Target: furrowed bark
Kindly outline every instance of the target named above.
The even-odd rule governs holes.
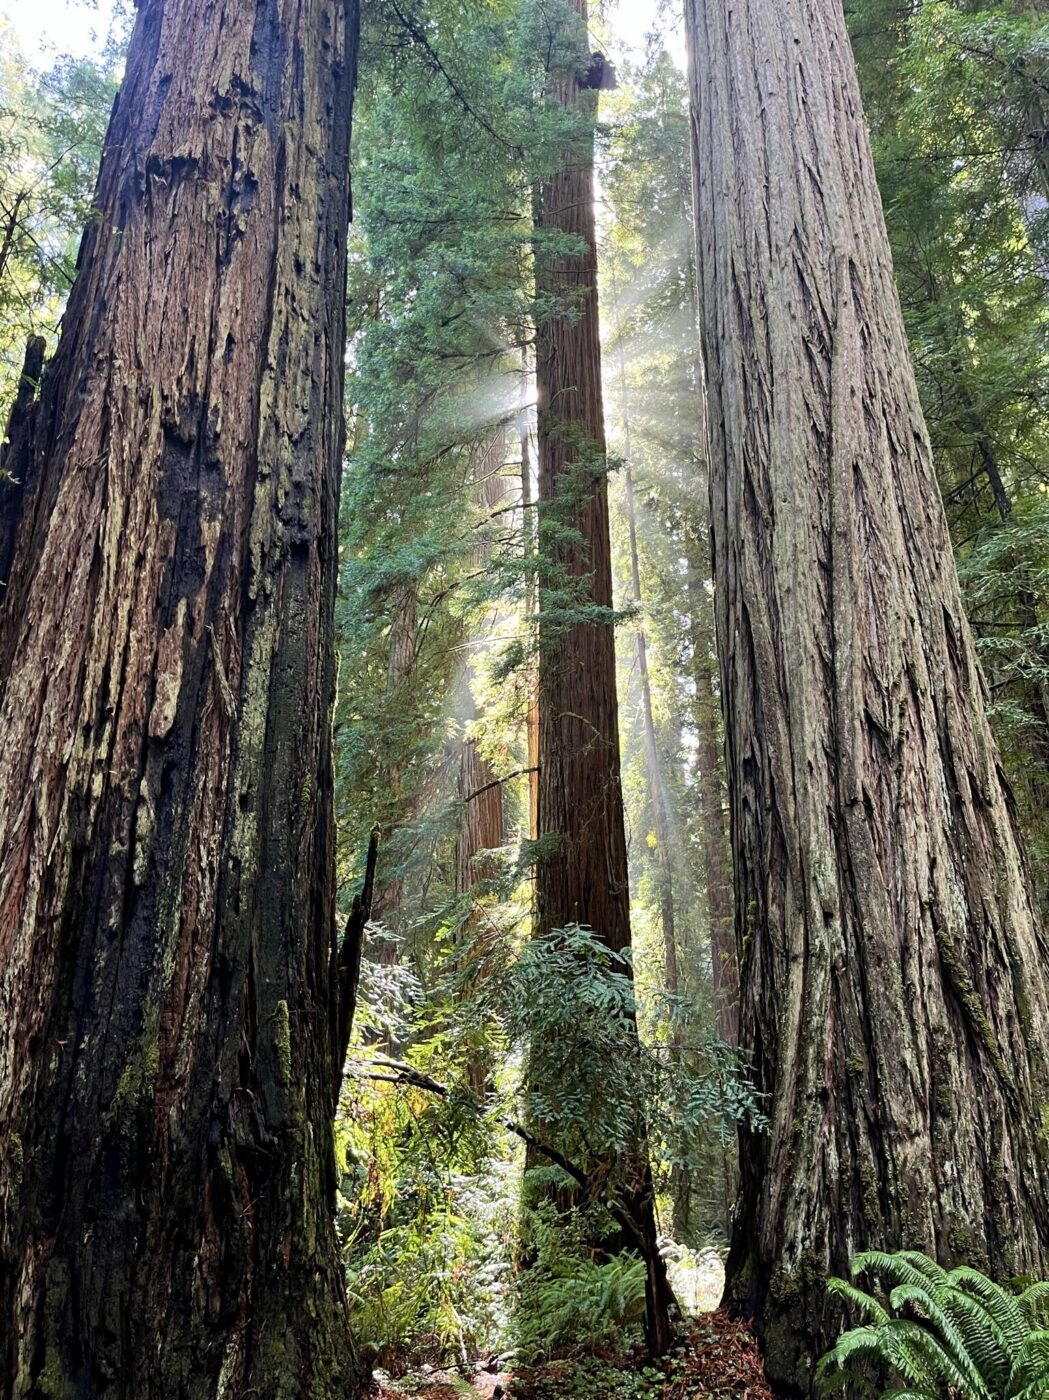
[[[220,1396],[345,1397],[359,1392],[334,1225],[335,942],[331,730],[337,499],[341,458],[349,134],[358,26],[354,0],[260,0],[254,5],[142,0],[101,166],[96,219],[85,235],[60,342],[33,413],[26,489],[0,621],[0,1264],[0,1391],[9,1396],[205,1397]]]
[[[575,921],[593,927],[617,953],[630,945],[628,874],[621,783],[615,669],[612,584],[597,287],[592,137],[581,136],[571,157],[539,191],[537,228],[581,240],[586,250],[566,255],[541,250],[536,259],[537,291],[573,312],[549,316],[537,326],[538,465],[540,610],[538,831],[558,841],[538,864],[537,897],[541,928],[558,928]],[[596,112],[596,95],[584,86],[586,73],[569,68],[550,74],[551,99],[571,111]],[[570,622],[578,606],[604,610],[607,615]],[[585,0],[575,0],[572,7],[581,24],[581,43],[585,43]]]
[[[548,316],[537,325],[536,375],[538,408],[539,732],[538,832],[545,845],[535,873],[539,930],[554,930],[575,923],[589,927],[615,952],[630,946],[629,888],[618,729],[611,563],[598,308],[592,126],[596,111],[596,89],[607,83],[608,69],[587,53],[587,0],[572,0],[564,35],[565,51],[547,73],[550,101],[583,118],[575,146],[559,170],[540,188],[536,201],[536,230],[576,240],[577,249],[538,246],[536,261],[537,296],[571,312]],[[651,1353],[663,1354],[674,1340],[670,1314],[674,1300],[658,1245],[647,1143],[638,1143],[631,1234],[646,1261],[646,1336]]]
[[[814,1360],[839,1325],[824,1289],[827,1272],[844,1273],[851,1252],[866,1245],[922,1247],[945,1261],[968,1260],[1000,1276],[1044,1272],[1049,1244],[1046,1103],[1047,958],[1008,790],[985,716],[983,687],[962,604],[892,275],[890,254],[839,0],[687,0],[696,156],[703,343],[708,370],[713,536],[741,964],[740,1034],[771,1115],[770,1131],[741,1141],[741,1190],[726,1290],[732,1308],[756,1319],[772,1380],[787,1394],[809,1394]]]

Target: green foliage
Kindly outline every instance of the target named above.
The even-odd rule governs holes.
[[[630,840],[632,911],[640,1022],[644,1038],[661,1043],[702,1084],[717,1072],[708,1055],[714,1029],[712,915],[708,878],[721,872],[728,905],[729,856],[723,814],[726,803],[707,518],[707,478],[698,408],[702,392],[696,319],[688,100],[684,75],[665,50],[655,47],[642,66],[625,65],[605,129],[603,190],[611,213],[601,252],[606,398],[611,442],[631,467],[641,606],[632,624],[644,634],[663,822],[656,821],[637,644],[630,628],[620,630],[618,653],[624,796]],[[675,1237],[696,1244],[727,1232],[736,1141],[711,1131],[691,1132],[668,1121],[664,1157],[673,1162],[670,1182]],[[611,481],[616,597],[633,596],[624,472]],[[678,969],[677,997],[665,997],[663,902],[665,869],[670,869]]]
[[[1011,1291],[972,1269],[961,1267],[948,1271],[920,1253],[905,1251],[893,1255],[870,1250],[854,1257],[852,1275],[868,1274],[875,1280],[875,1291],[869,1293],[842,1279],[829,1279],[828,1287],[862,1322],[844,1333],[818,1366],[821,1394],[881,1395],[882,1400],[940,1400],[947,1394],[962,1400],[1043,1400],[1049,1393],[1049,1283],[1034,1283],[1020,1292]]]
[[[684,1067],[658,1045],[638,1044],[635,1029],[638,1008],[629,955],[612,952],[590,929],[574,926],[531,937],[512,960],[504,959],[457,1013],[466,1025],[476,1015],[501,1022],[508,1052],[528,1056],[527,1084],[518,1088],[517,1111],[543,1141],[561,1151],[585,1172],[602,1170],[605,1192],[630,1191],[637,1164],[631,1160],[631,1148],[647,1136],[658,1166],[669,1169],[678,1130],[685,1136],[711,1131],[729,1134],[741,1120],[761,1129],[764,1120],[747,1079],[742,1056],[713,1039],[706,1048],[706,1074],[697,1074],[695,1064]]]
[[[901,301],[971,621],[991,688],[992,718],[1018,802],[1043,896],[1049,898],[1049,709],[1046,494],[1049,483],[1049,203],[1049,162],[1034,133],[1044,129],[1049,48],[1044,21],[1025,0],[989,7],[976,0],[931,0],[904,8],[885,0],[854,0],[847,6]]]
[[[580,1245],[588,1230],[577,1211],[569,1222],[545,1200],[537,1205],[527,1223],[528,1240],[535,1256],[519,1281],[516,1338],[516,1354],[527,1363],[565,1349],[592,1350],[607,1346],[621,1347],[640,1337],[645,1310],[645,1268],[642,1261],[628,1251],[599,1262],[588,1256]]]
[[[4,419],[20,373],[26,340],[32,333],[52,337],[73,277],[81,233],[92,216],[94,188],[104,136],[115,93],[119,41],[112,40],[100,58],[63,59],[43,75],[30,70],[21,57],[8,22],[0,19],[0,186],[0,414]]]
[[[481,923],[468,938],[441,941],[440,973],[424,998],[396,976],[362,982],[363,1009],[340,1119],[340,1138],[347,1160],[340,1215],[357,1330],[384,1365],[520,1346],[529,1357],[591,1336],[612,1337],[639,1322],[644,1302],[644,1271],[630,1254],[605,1262],[592,1259],[584,1242],[613,1236],[618,1226],[609,1206],[623,1208],[637,1179],[636,1142],[646,1130],[652,1134],[656,1172],[664,1180],[672,1170],[670,1123],[696,1134],[730,1132],[740,1117],[763,1123],[738,1057],[723,1046],[711,1046],[708,1075],[682,1070],[653,1048],[640,1047],[632,1028],[637,1005],[628,962],[611,952],[591,931],[575,927],[511,943],[504,930]],[[536,1138],[586,1174],[589,1190],[565,1212],[544,1193],[520,1214],[522,1143],[505,1123],[525,1123]],[[442,1095],[397,1075],[374,1045],[376,1030],[404,1042],[410,1067],[442,1085]],[[578,1183],[548,1161],[527,1174],[562,1191]],[[480,1092],[470,1070],[480,1061],[495,1069]],[[522,1241],[533,1264],[518,1277],[515,1265]]]
[[[354,1334],[371,1359],[390,1370],[417,1362],[476,1356],[504,1343],[508,1325],[519,1174],[506,1136],[489,1116],[479,1113],[471,1093],[458,1080],[458,1090],[444,1100],[412,1086],[368,1080],[369,1050],[359,1045],[357,1073],[350,1081],[338,1122],[338,1137],[345,1161],[340,1190],[339,1225],[344,1244]],[[415,1050],[413,1060],[426,1064],[449,1059],[441,1036]]]

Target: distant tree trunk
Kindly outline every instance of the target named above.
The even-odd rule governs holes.
[[[1039,273],[1049,289],[1049,86],[1049,66],[1045,63],[1044,50],[1030,67],[1028,93],[1018,112],[1021,135],[1026,149],[1020,157],[1016,152],[1008,158],[1007,164]],[[1010,7],[1016,15],[1044,21],[1044,0],[1014,0]]]
[[[492,877],[493,869],[481,859],[484,853],[502,847],[505,837],[502,786],[488,761],[482,754],[475,737],[467,732],[460,746],[458,789],[460,812],[456,857],[456,893],[465,894],[476,884]],[[501,474],[505,463],[507,442],[505,430],[499,430],[481,460],[478,476],[478,493],[482,515],[497,510],[506,496]],[[470,684],[470,677],[466,672],[463,682],[467,727],[478,718]],[[482,533],[474,554],[474,566],[480,570],[488,563],[491,553],[489,539]]]
[[[29,337],[16,395],[11,411],[4,443],[0,448],[0,609],[3,604],[32,466],[32,421],[45,359],[46,343],[42,336]]]
[[[771,1120],[769,1131],[741,1141],[741,1195],[726,1284],[730,1306],[756,1319],[772,1380],[788,1394],[809,1394],[814,1358],[838,1325],[823,1284],[862,1245],[920,1246],[947,1260],[969,1259],[1001,1276],[1043,1270],[1049,1248],[1049,1164],[1038,1116],[1046,1100],[1047,960],[1008,793],[985,715],[982,683],[963,609],[903,327],[840,0],[687,0],[695,122],[703,339],[708,371],[713,536],[741,964],[740,1032]]]
[[[0,624],[0,1392],[10,1397],[351,1396],[358,1392],[334,1222],[333,1088],[338,1034],[331,742],[337,495],[341,462],[349,135],[356,49],[357,7],[329,1],[142,0],[101,166],[96,219],[85,236],[57,353],[14,450],[30,465]]]
[[[393,863],[394,869],[381,869],[371,912],[371,920],[387,929],[389,936],[375,933],[371,946],[372,958],[383,966],[395,966],[398,961],[399,942],[395,928],[402,897],[403,879],[397,868],[400,859],[393,839],[398,826],[410,821],[413,802],[403,797],[402,788],[406,764],[396,761],[386,773],[386,785],[394,817],[380,832],[380,852],[385,846],[387,858]],[[393,601],[387,651],[387,680],[386,691],[391,706],[405,705],[402,691],[410,684],[415,669],[418,627],[418,589],[414,580],[397,587]],[[380,866],[384,864],[381,853]]]
[[[712,574],[709,489],[705,490],[706,499],[686,527],[685,542],[689,628],[695,696],[692,715],[697,739],[698,816],[711,957],[716,1029],[723,1042],[735,1046],[738,1042],[739,963],[736,945],[731,855],[724,798],[725,762],[719,695],[713,598],[706,586]],[[695,244],[690,242],[685,271],[689,305],[695,318],[697,345],[688,370],[698,406],[697,430],[693,442],[693,460],[698,479],[709,488],[710,473],[705,371],[698,339],[700,290]],[[698,171],[693,159],[689,184],[681,187],[682,206],[691,218],[699,200]],[[726,1165],[726,1182],[734,1182],[734,1165]],[[730,1200],[726,1207],[726,1222],[732,1209]]]
[[[697,826],[702,862],[710,953],[715,1031],[730,1047],[738,1044],[739,975],[734,919],[731,858],[724,799],[724,764],[720,707],[716,684],[717,666],[714,643],[714,601],[707,589],[709,562],[706,536],[694,527],[686,536],[687,592],[694,686],[693,719],[696,736]],[[731,1230],[733,1209],[738,1187],[736,1154],[729,1144],[722,1145],[722,1221],[727,1239]]]
[[[592,127],[588,126],[561,167],[540,190],[536,202],[537,229],[580,239],[586,250],[566,256],[540,244],[536,259],[537,292],[572,311],[549,316],[537,326],[539,557],[539,746],[538,835],[551,840],[537,866],[538,928],[549,931],[574,923],[590,927],[615,952],[630,947],[629,886],[620,765],[612,602],[612,585],[598,309]],[[669,1312],[673,1299],[658,1246],[651,1175],[645,1144],[639,1144],[639,1179],[631,1210],[647,1268],[647,1325],[650,1350],[661,1355],[673,1341]],[[566,52],[547,76],[551,100],[590,119],[595,115],[594,69],[588,52],[586,0],[571,0],[578,29],[562,36]],[[594,610],[580,621],[579,609]]]
[[[476,738],[468,735],[461,742],[457,786],[459,813],[456,847],[455,891],[458,895],[468,896],[480,885],[494,877],[498,868],[486,854],[501,847],[505,840],[503,786],[482,754]],[[491,1075],[490,1056],[484,1051],[471,1048],[467,1069],[470,1084],[478,1098],[483,1097]],[[460,939],[466,939],[476,930],[483,915],[475,897],[470,904],[461,926]],[[466,679],[466,688],[469,705],[466,721],[471,723],[477,717]]]
[[[642,717],[651,814],[656,845],[654,854],[657,876],[664,955],[665,990],[672,997],[678,997],[680,989],[675,922],[673,881],[670,846],[670,824],[656,732],[648,663],[647,640],[640,612],[643,604],[632,457],[632,443],[627,391],[625,358],[622,340],[623,328],[620,324],[618,342],[620,409],[624,438],[625,513],[627,522],[631,577],[631,601],[638,613],[635,634],[636,655],[642,706]],[[613,294],[617,296],[615,278],[613,269]]]
[[[525,571],[525,605],[527,624],[530,629],[538,609],[536,555],[536,526],[534,511],[530,423],[526,403],[529,370],[527,352],[522,354],[522,388],[519,412],[519,431],[521,458],[522,526]],[[535,841],[538,833],[539,764],[539,730],[538,679],[530,666],[527,681],[529,688],[526,715],[526,732],[529,803],[528,838]]]
[[[495,776],[490,765],[480,752],[476,738],[466,738],[461,747],[458,787],[461,808],[456,855],[456,889],[459,894],[467,893],[477,884],[491,878],[494,872],[489,864],[482,859],[484,853],[501,848],[505,839],[502,784]],[[471,718],[476,717],[476,711],[472,711]]]
[[[688,567],[687,591],[694,686],[693,719],[697,742],[696,769],[698,791],[697,822],[702,860],[710,946],[716,1031],[728,1045],[737,1045],[739,981],[734,919],[731,860],[723,792],[724,764],[719,700],[715,684],[717,667],[714,644],[714,603],[706,588],[706,545],[694,536],[686,544]]]

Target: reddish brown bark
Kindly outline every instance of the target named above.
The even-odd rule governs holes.
[[[58,350],[19,445],[29,467],[0,625],[0,1332],[0,1390],[8,1396],[348,1396],[357,1392],[334,1221],[333,1088],[338,1030],[331,752],[336,506],[341,455],[349,128],[356,46],[357,8],[338,0],[142,1],[100,171],[97,219],[86,232]]]
[[[456,888],[458,893],[466,893],[477,884],[491,878],[494,872],[490,864],[483,859],[485,852],[498,849],[504,844],[503,784],[496,778],[490,765],[480,752],[476,738],[466,738],[461,747],[458,785],[461,805],[461,810],[456,853]]]
[[[560,169],[541,187],[536,202],[536,231],[570,236],[583,246],[567,255],[540,242],[536,260],[537,292],[562,310],[537,326],[539,558],[539,746],[538,835],[544,846],[536,877],[538,928],[551,931],[575,923],[589,927],[617,953],[630,947],[629,886],[621,778],[612,604],[612,584],[597,289],[592,120],[596,113],[596,93],[590,84],[602,80],[587,51],[586,0],[572,0],[577,23],[565,32],[566,56],[547,76],[551,101],[583,116],[582,131]],[[636,1179],[628,1210],[647,1269],[647,1333],[650,1350],[661,1355],[673,1341],[670,1314],[673,1298],[658,1248],[651,1173],[645,1142],[637,1144]]]
[[[908,352],[840,0],[687,0],[694,102],[703,341],[708,375],[713,540],[741,968],[740,1032],[770,1117],[769,1131],[741,1139],[741,1191],[726,1285],[733,1308],[755,1317],[773,1380],[787,1394],[810,1394],[815,1359],[840,1322],[824,1289],[827,1272],[845,1273],[851,1252],[869,1245],[921,1247],[946,1261],[968,1260],[1000,1276],[1043,1272],[1049,1253],[1049,1165],[1042,1115],[1049,1095],[1044,1028],[1049,1022],[1049,957],[1034,905],[1012,805],[991,733]]]
[[[597,285],[592,145],[582,138],[580,148],[542,188],[538,202],[538,228],[580,239],[586,250],[567,257],[541,251],[537,257],[537,290],[572,312],[548,317],[537,328],[538,457],[540,580],[539,749],[538,831],[557,843],[541,860],[536,877],[540,927],[553,929],[574,922],[590,926],[617,952],[630,946],[628,872],[621,784],[612,610],[613,605]],[[572,110],[596,110],[596,96],[581,85],[585,75],[573,70],[550,75],[553,100]],[[603,611],[584,621],[570,620],[580,608]],[[573,8],[585,24],[585,0],[577,0]]]

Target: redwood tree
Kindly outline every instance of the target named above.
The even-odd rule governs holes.
[[[536,354],[539,531],[539,769],[537,826],[541,849],[536,878],[537,923],[544,932],[576,924],[589,927],[617,954],[630,947],[630,898],[620,762],[605,431],[601,377],[594,200],[593,131],[598,90],[611,82],[602,56],[587,53],[587,0],[572,0],[565,8],[560,44],[547,72],[550,97],[574,123],[574,138],[559,168],[545,181],[535,197],[537,302],[551,310],[537,325]],[[640,1142],[632,1165],[631,1244],[644,1256],[647,1268],[647,1328],[650,1350],[660,1353],[670,1345],[672,1295],[657,1244],[652,1181],[645,1142]]]
[[[1049,1167],[1042,1115],[1046,1101],[1047,950],[1036,916],[1011,802],[985,716],[983,685],[965,619],[907,347],[840,0],[689,0],[703,339],[708,371],[712,518],[741,961],[740,1036],[768,1105],[769,1131],[741,1142],[741,1192],[726,1288],[732,1307],[756,1318],[772,1378],[788,1393],[809,1393],[814,1356],[836,1326],[823,1283],[861,1245],[922,1247],[944,1260],[968,1260],[1001,1276],[1044,1270],[1049,1252]]]
[[[629,888],[620,769],[606,455],[598,309],[592,126],[597,97],[587,69],[585,0],[573,0],[568,12],[574,17],[565,51],[548,77],[552,100],[580,119],[576,138],[561,167],[541,186],[536,203],[536,226],[542,238],[536,261],[537,296],[558,310],[537,325],[536,362],[540,573],[539,748],[538,834],[552,838],[536,872],[540,927],[553,930],[573,922],[591,926],[617,953],[630,945]]]
[[[9,1396],[345,1396],[357,1391],[334,1222],[333,1088],[339,1020],[335,952],[331,752],[336,503],[341,450],[348,153],[357,28],[356,0],[142,1],[101,165],[96,218],[86,233],[59,346],[35,406],[21,415],[10,450],[25,475],[15,509],[13,556],[0,611],[0,1304],[0,1391]]]

